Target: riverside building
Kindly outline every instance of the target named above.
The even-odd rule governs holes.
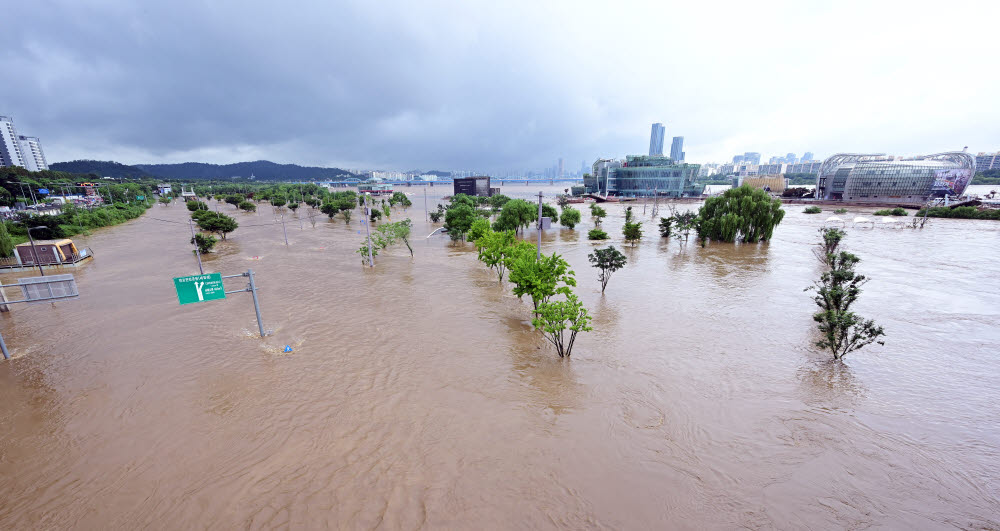
[[[630,155],[615,168],[607,158],[594,163],[594,174],[598,177],[604,171],[606,175],[605,195],[613,195],[629,197],[658,195],[674,197],[689,196],[698,196],[703,193],[705,186],[696,182],[700,168],[697,164],[678,163],[669,157],[657,156],[642,156]]]
[[[964,152],[948,152],[937,154],[906,158],[889,156],[882,154],[836,154],[826,159],[819,170],[816,183],[816,195],[817,199],[881,203],[921,203],[931,198],[961,195],[971,180],[976,168],[976,160],[971,154]]]

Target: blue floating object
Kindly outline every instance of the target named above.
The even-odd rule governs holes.
[[[293,352],[293,350],[291,346],[290,345],[286,345],[284,348],[283,352],[288,353]]]

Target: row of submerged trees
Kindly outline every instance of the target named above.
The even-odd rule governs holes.
[[[517,237],[537,218],[538,205],[527,201],[500,196],[478,198],[456,193],[447,207],[439,205],[437,215],[431,214],[435,221],[444,218],[446,228],[454,241],[471,241],[475,243],[479,259],[496,274],[501,285],[506,277],[512,287],[512,293],[519,298],[529,297],[533,308],[532,324],[554,347],[561,358],[570,357],[578,333],[592,330],[589,313],[573,290],[577,285],[575,274],[568,262],[559,254],[540,254],[536,245]],[[603,293],[612,274],[626,264],[626,257],[613,247],[595,250],[588,258],[599,271],[598,279],[601,284]],[[578,224],[581,216],[579,211],[564,204],[561,214],[553,206],[542,204],[542,214],[553,219],[561,219],[563,226],[571,228]]]

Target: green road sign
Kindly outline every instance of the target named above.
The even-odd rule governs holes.
[[[137,200],[141,200],[140,201],[145,199],[145,196],[143,195],[139,195],[138,197],[137,195]]]
[[[173,279],[178,298],[181,305],[225,298],[225,291],[222,278],[221,273],[213,273],[211,274],[198,275],[183,277],[177,277]]]

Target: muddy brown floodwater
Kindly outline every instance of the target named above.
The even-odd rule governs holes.
[[[76,271],[81,298],[56,304],[20,305],[0,317],[0,328],[16,359],[0,364],[0,528],[511,528],[729,529],[996,528],[1000,525],[1000,288],[1000,223],[934,219],[922,230],[848,229],[847,247],[864,258],[859,269],[871,278],[856,310],[886,326],[886,344],[852,354],[842,366],[809,345],[817,339],[807,287],[820,271],[811,251],[821,219],[792,206],[770,245],[681,245],[659,239],[646,211],[643,240],[603,295],[587,259],[589,213],[577,230],[547,230],[542,249],[562,253],[574,267],[595,331],[579,337],[571,360],[562,361],[528,323],[530,303],[520,301],[476,260],[472,245],[454,246],[424,221],[422,189],[403,189],[413,194],[414,259],[400,246],[379,256],[374,271],[359,265],[359,216],[350,222],[287,223],[289,247],[266,205],[259,215],[237,215],[242,226],[205,261],[206,270],[234,274],[253,268],[257,273],[264,324],[275,333],[260,340],[249,294],[232,294],[225,300],[179,307],[171,278],[196,273],[183,205],[157,206],[141,219],[76,240],[96,251],[96,259]],[[606,229],[620,243],[622,207],[610,206]],[[503,193],[528,197],[538,188],[505,186]],[[446,187],[431,188],[431,207]]]

